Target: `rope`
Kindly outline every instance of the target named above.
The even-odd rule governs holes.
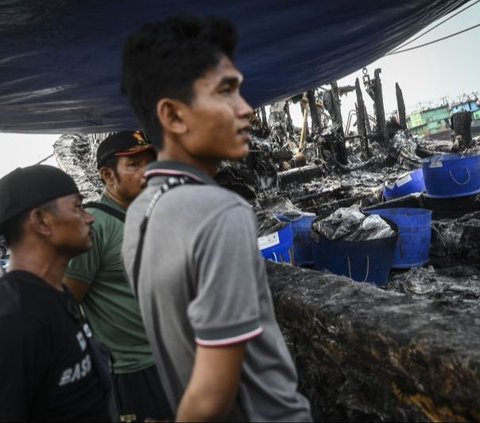
[[[413,50],[433,44],[439,42],[468,31],[478,27],[480,26],[480,24],[477,24],[473,26],[449,35],[430,42],[426,43],[413,47],[397,51],[394,51],[386,54],[385,56],[393,55]]]
[[[465,182],[461,182],[457,181],[453,175],[452,171],[450,169],[449,172],[450,176],[453,181],[458,185],[465,185],[470,181],[471,177],[471,175],[468,169],[469,168],[465,168],[468,174],[468,177],[466,181]]]
[[[402,49],[408,45],[432,31],[441,25],[459,14],[464,12],[465,11],[469,8],[480,2],[480,0],[475,1],[475,2],[445,19],[425,32],[420,34],[416,37],[409,41],[399,46],[393,50],[392,54],[398,50]]]
[[[448,252],[448,247],[443,236],[439,230],[432,225],[431,228],[438,234],[439,238],[443,243],[445,248],[447,249],[447,254]]]
[[[55,153],[53,153],[43,159],[36,163],[34,164],[37,165],[38,165],[44,162],[49,159],[55,155]]]
[[[366,276],[362,282],[366,282],[369,275],[369,256],[366,256],[367,266]],[[352,279],[351,265],[349,256],[346,257],[347,261],[349,275],[349,278]]]

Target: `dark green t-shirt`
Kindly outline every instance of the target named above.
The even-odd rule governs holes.
[[[125,278],[121,252],[124,225],[120,220],[101,210],[92,208],[87,210],[96,218],[93,224],[94,232],[94,240],[91,250],[71,260],[67,269],[66,276],[89,284],[90,286],[82,304],[95,336],[110,348],[114,357],[114,371],[119,374],[136,372],[155,364],[142,321],[137,300],[134,296]],[[109,198],[102,196],[100,203],[108,205],[124,213],[126,211]]]

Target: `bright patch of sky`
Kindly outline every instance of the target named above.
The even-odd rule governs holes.
[[[0,177],[19,167],[29,166],[39,162],[53,154],[53,145],[60,135],[50,134],[20,134],[0,133]],[[57,166],[55,158],[51,157],[44,162],[46,164]]]

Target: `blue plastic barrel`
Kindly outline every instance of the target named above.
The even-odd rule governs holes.
[[[292,223],[293,239],[293,244],[294,258],[293,262],[296,266],[313,267],[312,238],[312,230],[311,228],[313,220],[317,217],[314,213],[303,213],[299,216],[291,217],[283,215],[277,215],[281,221],[288,221]]]
[[[452,198],[473,195],[480,192],[480,156],[463,156],[452,154],[436,156],[422,160],[422,167],[427,194],[428,197],[435,198]]]
[[[418,192],[422,192],[426,190],[424,179],[423,172],[421,168],[407,173],[401,176],[393,183],[385,183],[383,193],[384,198],[388,200],[405,196],[414,193]]]
[[[285,227],[278,231],[258,238],[258,246],[262,255],[265,259],[284,263],[293,264],[293,237],[292,224],[288,223]]]
[[[398,237],[398,229],[395,223],[388,221],[390,225],[395,231],[395,235],[391,237],[372,240],[357,241],[331,240],[322,235],[315,233],[313,237],[313,245],[314,269],[319,270],[327,269],[333,273],[340,275],[345,275],[358,282],[369,282],[374,284],[380,286],[387,282],[390,272],[396,244]]]
[[[431,210],[420,208],[389,208],[385,209],[369,210],[368,213],[380,215],[389,219],[396,223],[399,229],[399,235],[396,246],[392,266],[394,268],[408,268],[423,265],[429,261],[429,253],[431,238]]]

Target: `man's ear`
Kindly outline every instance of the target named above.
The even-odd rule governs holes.
[[[30,211],[27,221],[35,233],[45,236],[51,235],[51,231],[50,218],[49,214],[46,210],[39,208],[35,208]]]
[[[116,177],[114,170],[108,167],[101,167],[99,172],[100,172],[101,179],[106,183],[104,184],[110,185],[116,180],[115,175]]]
[[[159,101],[156,109],[157,117],[164,131],[180,135],[185,133],[188,129],[184,118],[186,104],[180,101],[168,98],[164,98]]]

